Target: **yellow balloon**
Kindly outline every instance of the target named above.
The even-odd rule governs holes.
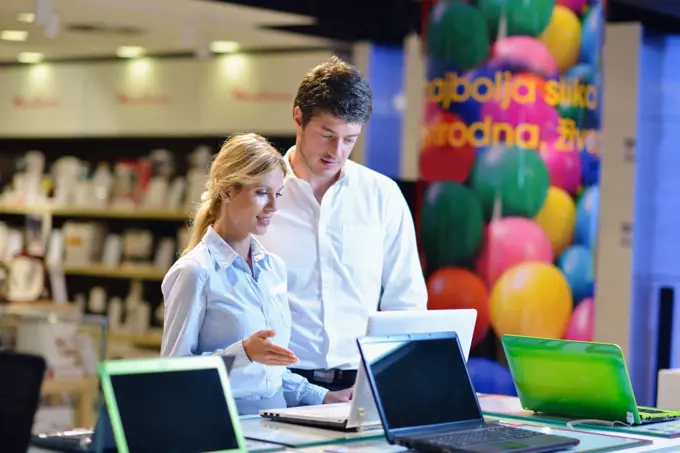
[[[553,252],[553,256],[558,257],[572,242],[575,226],[576,210],[576,206],[571,196],[564,190],[554,186],[549,187],[545,201],[541,209],[534,219],[536,223],[540,226],[546,235],[552,247]]]
[[[580,21],[574,12],[562,5],[556,5],[553,11],[550,22],[544,32],[540,35],[539,40],[544,43],[555,59],[560,73],[563,73],[573,66],[578,62],[581,46],[581,40],[582,34]]]
[[[572,295],[568,282],[558,268],[551,264],[536,262],[525,262],[510,268],[497,281],[492,290],[490,298],[490,318],[492,326],[498,337],[506,334],[510,334],[559,339],[565,336],[572,310]]]

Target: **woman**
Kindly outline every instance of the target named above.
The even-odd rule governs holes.
[[[263,138],[255,134],[240,134],[227,140],[211,165],[208,182],[193,223],[189,245],[161,282],[165,304],[165,319],[161,354],[165,356],[181,356],[214,354],[235,356],[229,381],[241,415],[256,413],[260,410],[305,404],[321,404],[328,395],[327,390],[309,383],[306,379],[289,371],[286,367],[297,363],[297,358],[288,348],[291,318],[287,297],[286,267],[281,259],[268,253],[252,235],[265,233],[276,208],[276,200],[281,194],[287,170],[280,154]]]

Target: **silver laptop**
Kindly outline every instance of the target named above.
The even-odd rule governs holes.
[[[358,369],[354,396],[352,402],[311,406],[304,406],[284,409],[264,410],[259,413],[263,417],[283,422],[342,430],[357,430],[381,427],[380,419],[371,390],[366,378],[364,365],[360,364]],[[393,311],[377,312],[369,317],[366,336],[379,336],[447,332],[457,332],[466,361],[468,359],[478,311],[471,309],[460,309],[458,310],[409,311]]]

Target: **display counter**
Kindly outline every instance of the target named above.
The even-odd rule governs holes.
[[[380,428],[356,432],[347,432],[309,427],[266,420],[258,416],[241,417],[242,432],[247,439],[248,452],[259,453],[279,451],[291,451],[309,453],[392,453],[406,451],[403,447],[394,446],[387,443]],[[680,451],[680,431],[676,434],[642,434],[631,431],[574,428],[513,418],[507,418],[495,413],[486,415],[488,422],[498,422],[538,431],[570,436],[580,439],[580,445],[573,449],[562,451],[599,452],[622,451],[633,453],[638,452],[652,452]],[[519,405],[517,398],[480,395],[482,407],[493,407],[497,412],[500,408],[511,409]],[[46,449],[30,448],[28,453],[49,453]]]

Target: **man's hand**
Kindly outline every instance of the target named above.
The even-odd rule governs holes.
[[[269,339],[275,336],[275,331],[271,330],[257,332],[247,339],[243,341],[243,346],[246,354],[249,360],[267,365],[278,366],[289,366],[298,362],[298,359],[292,351],[272,343]]]
[[[336,403],[349,402],[353,398],[354,390],[354,386],[347,389],[336,391],[332,391],[327,393],[323,401],[323,404],[329,404]]]

